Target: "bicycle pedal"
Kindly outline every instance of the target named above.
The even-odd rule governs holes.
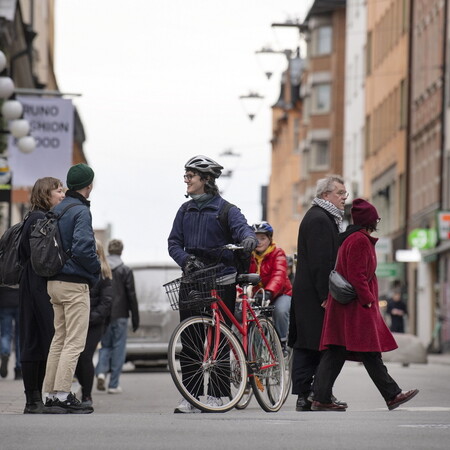
[[[258,388],[261,392],[264,392],[265,389],[263,385],[258,376],[254,375],[256,384]]]

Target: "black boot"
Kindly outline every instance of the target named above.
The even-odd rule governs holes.
[[[24,414],[42,414],[44,409],[41,392],[37,391],[25,391],[26,399],[26,405],[24,410]]]
[[[2,378],[6,378],[8,374],[8,369],[9,355],[5,354],[2,354],[1,356],[0,375]]]
[[[14,380],[22,380],[22,371],[20,367],[16,368],[14,370],[15,373]]]

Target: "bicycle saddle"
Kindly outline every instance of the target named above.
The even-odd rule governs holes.
[[[241,274],[237,276],[237,284],[242,285],[253,285],[253,286],[257,285],[260,281],[260,275],[255,273],[251,273],[249,274]]]

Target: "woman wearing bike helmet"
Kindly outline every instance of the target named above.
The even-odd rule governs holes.
[[[258,240],[258,244],[252,255],[249,272],[252,273],[258,273],[261,278],[261,282],[257,287],[264,289],[264,298],[274,305],[273,317],[275,327],[280,337],[284,351],[286,348],[286,344],[289,326],[289,316],[292,292],[292,286],[288,276],[286,255],[284,251],[276,245],[273,239],[273,228],[268,222],[264,221],[251,225]],[[262,295],[262,291],[257,297]]]
[[[220,216],[221,211],[227,203],[219,194],[216,180],[221,175],[223,167],[209,157],[199,155],[191,158],[185,165],[184,181],[187,188],[187,197],[192,198],[181,206],[176,215],[168,241],[169,254],[182,269],[185,275],[201,269],[206,265],[220,262],[225,266],[220,275],[220,284],[223,288],[222,298],[230,310],[234,311],[236,292],[236,270],[232,251],[228,250],[222,251],[218,248],[230,243],[241,243],[245,250],[250,254],[257,244],[256,236],[242,213],[235,205],[228,210],[227,219],[228,229],[224,229]],[[183,399],[175,410],[175,413],[184,413],[201,412]],[[180,321],[195,314],[188,310],[180,310]],[[213,405],[222,400],[212,394],[208,399]]]

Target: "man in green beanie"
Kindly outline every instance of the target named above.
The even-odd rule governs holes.
[[[58,274],[48,279],[47,290],[53,306],[55,332],[49,352],[43,389],[48,395],[44,412],[54,414],[70,413],[83,414],[94,412],[92,406],[83,405],[70,391],[79,356],[85,346],[89,322],[90,303],[89,290],[99,280],[100,264],[97,254],[90,209],[90,203],[88,199],[93,187],[94,172],[87,164],[76,164],[69,169],[67,176],[68,190],[63,201],[54,208],[55,213],[60,214],[65,210],[58,223],[63,248],[70,250],[70,257]]]

